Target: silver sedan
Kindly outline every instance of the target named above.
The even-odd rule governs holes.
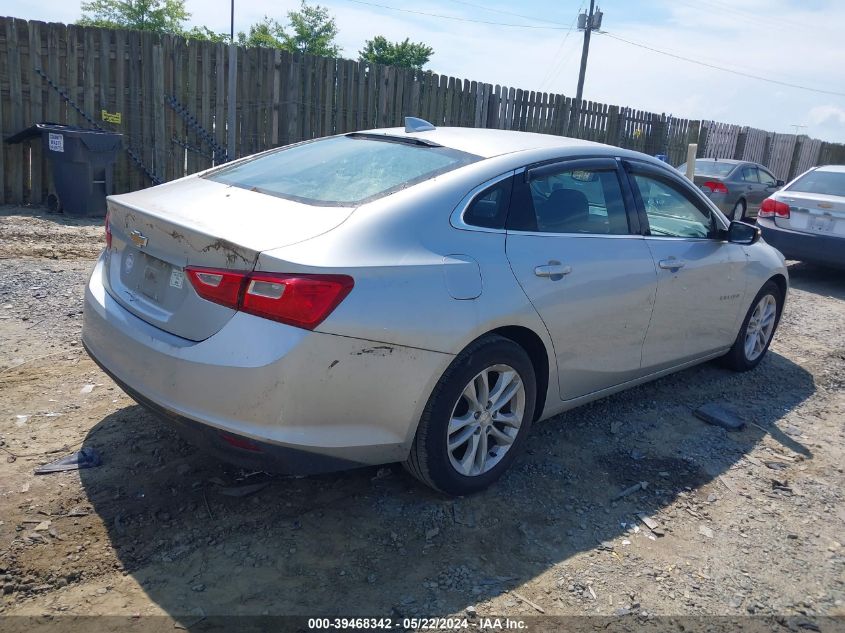
[[[444,128],[411,119],[406,127],[334,136],[273,150],[157,187],[109,198],[105,247],[86,289],[83,341],[90,355],[135,399],[171,421],[208,450],[234,462],[290,473],[309,473],[399,461],[424,483],[450,494],[469,494],[490,485],[513,463],[533,423],[618,391],[717,357],[739,372],[755,367],[765,355],[783,309],[788,283],[783,257],[761,240],[756,227],[728,220],[698,189],[665,164],[640,153],[568,138],[497,130]]]

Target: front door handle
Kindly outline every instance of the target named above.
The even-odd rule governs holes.
[[[554,281],[560,280],[561,279],[572,272],[572,266],[564,265],[557,261],[551,260],[548,264],[544,265],[536,266],[534,270],[534,274],[539,277],[547,277]]]
[[[658,264],[661,269],[670,270],[676,270],[684,267],[686,263],[682,260],[672,258],[660,260]]]

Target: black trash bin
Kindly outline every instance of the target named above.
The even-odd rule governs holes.
[[[58,201],[48,199],[49,206],[73,215],[93,215],[104,216],[106,211],[106,196],[113,193],[113,172],[117,154],[121,146],[122,134],[50,123],[38,123],[7,139],[6,143],[17,143],[40,135],[45,156],[51,161],[53,180]]]

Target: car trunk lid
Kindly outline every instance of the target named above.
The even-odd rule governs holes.
[[[845,237],[845,198],[834,195],[787,191],[782,191],[777,196],[777,200],[790,206],[789,218],[775,216],[775,224],[780,227],[805,233]]]
[[[316,207],[195,177],[128,194],[108,198],[109,219],[112,241],[106,260],[104,282],[108,293],[125,308],[136,316],[172,334],[194,341],[204,340],[218,331],[236,313],[233,309],[199,298],[184,273],[186,265],[249,271],[253,269],[260,252],[305,240],[330,230],[345,220],[354,210],[349,207]]]

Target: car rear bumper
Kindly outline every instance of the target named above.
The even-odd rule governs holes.
[[[761,229],[763,238],[766,242],[778,250],[788,259],[797,260],[840,268],[845,268],[845,238],[820,234],[813,234],[789,230],[778,226],[770,218],[759,218],[758,225]]]
[[[307,473],[405,460],[419,417],[433,386],[453,357],[446,354],[303,330],[239,312],[216,334],[198,343],[171,335],[132,315],[107,293],[102,283],[102,258],[93,272],[85,293],[83,344],[93,359],[135,400],[185,429],[196,441],[231,461],[255,463],[279,472]]]

